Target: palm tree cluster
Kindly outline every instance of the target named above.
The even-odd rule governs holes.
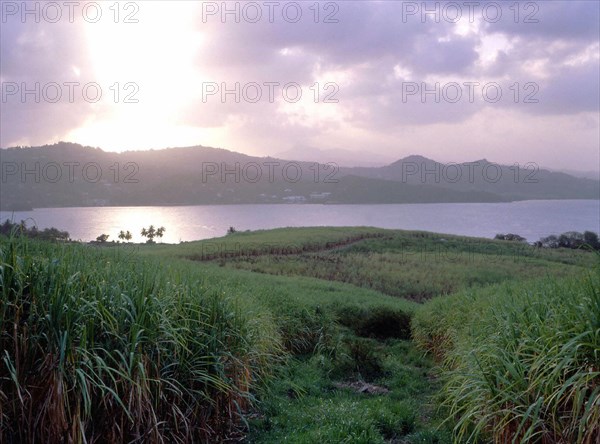
[[[166,229],[163,227],[155,228],[154,225],[150,225],[146,230],[146,228],[142,228],[141,233],[142,236],[147,238],[147,243],[154,243],[154,239],[155,237],[162,238]]]
[[[132,239],[132,235],[130,231],[129,230],[125,231],[121,230],[118,235],[118,238],[124,241],[129,241]]]

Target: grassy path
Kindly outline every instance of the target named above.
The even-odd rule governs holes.
[[[39,439],[51,443],[106,438],[114,443],[148,439],[183,442],[211,442],[244,437],[250,443],[439,443],[508,440],[587,443],[599,439],[600,335],[600,285],[592,266],[597,260],[592,253],[564,250],[548,251],[513,242],[469,238],[430,233],[357,227],[284,229],[230,235],[223,238],[175,245],[113,246],[109,248],[0,237],[0,407],[0,442],[28,442]],[[445,426],[439,426],[449,412],[453,413]]]

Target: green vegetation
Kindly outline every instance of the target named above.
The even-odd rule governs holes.
[[[125,231],[121,230],[118,235],[118,238],[123,241],[127,241],[129,242],[132,238],[133,236],[129,230]]]
[[[562,280],[548,279],[524,286],[511,283],[476,291],[464,292],[444,298],[437,298],[418,311],[413,322],[415,340],[423,347],[442,360],[444,386],[442,398],[456,424],[454,428],[456,436],[471,442],[490,436],[496,442],[551,442],[592,443],[600,439],[600,268],[589,274]]]
[[[495,239],[499,240],[516,241],[522,242],[526,242],[525,238],[517,234],[510,233],[504,234],[498,233],[500,234],[496,234]]]
[[[366,227],[307,227],[309,228],[279,229],[241,232],[229,230],[227,237],[189,242],[185,242],[175,245],[160,245],[152,249],[153,254],[172,256],[202,261],[217,259],[229,259],[237,257],[244,257],[266,255],[288,255],[334,248],[351,244],[369,238],[387,237],[392,232],[388,230]]]
[[[252,443],[338,443],[559,442],[590,443],[598,439],[600,388],[600,278],[596,254],[585,250],[537,248],[518,241],[477,239],[430,233],[357,227],[353,228],[307,228],[231,233],[223,238],[171,245],[49,243],[37,240],[0,237],[0,350],[0,423],[3,441],[106,439],[115,442],[153,440],[200,442],[241,438]]]
[[[35,225],[31,227],[27,227],[27,221],[22,220],[21,222],[17,223],[11,222],[8,218],[2,223],[0,225],[0,235],[8,236],[15,235],[24,235],[28,237],[42,240],[57,241],[68,241],[70,238],[68,232],[59,230],[55,228],[47,228],[43,230],[39,230]]]
[[[267,322],[251,322],[241,314],[239,307],[219,292],[197,284],[195,277],[183,269],[146,261],[122,262],[118,250],[97,251],[85,246],[41,243],[22,237],[2,241],[0,245],[0,349],[2,353],[0,368],[0,424],[3,442],[91,442],[101,439],[111,442],[150,441],[208,441],[233,434],[239,428],[241,411],[250,399],[249,386],[266,374],[271,355],[277,348]]]
[[[535,199],[599,199],[599,181],[575,177],[542,169],[534,171],[535,181],[524,180],[532,171],[515,170],[515,166],[492,164],[485,160],[448,165],[419,156],[410,156],[383,167],[332,168],[331,164],[317,164],[313,162],[292,162],[300,173],[297,181],[292,182],[287,171],[289,160],[248,156],[237,152],[201,146],[116,153],[70,143],[60,142],[54,145],[5,149],[2,153],[3,163],[18,166],[23,171],[32,171],[36,165],[43,171],[47,165],[78,165],[71,174],[63,174],[49,186],[41,187],[36,180],[22,181],[18,169],[4,175],[0,193],[0,209],[11,210],[49,207],[171,205],[249,204],[287,204],[293,196],[315,204],[330,203],[361,204],[463,202],[502,202]],[[86,180],[82,166],[92,161],[102,171],[113,171],[116,164],[124,166],[120,180],[108,173],[97,182]],[[498,172],[498,180],[490,181],[485,172],[491,167]],[[444,172],[449,165],[458,172],[449,179]],[[258,170],[257,178],[246,170],[251,166],[250,171]],[[73,178],[79,185],[73,187]]]
[[[419,443],[450,443],[450,433],[446,430],[437,430],[439,418],[432,419],[436,408],[429,402],[438,385],[430,374],[431,363],[409,341],[389,341],[379,343],[367,340],[365,345],[371,349],[370,364],[375,355],[378,364],[384,368],[381,374],[371,374],[373,384],[360,382],[350,383],[338,382],[340,374],[347,374],[348,368],[343,361],[318,355],[308,360],[292,360],[285,371],[273,384],[270,396],[262,402],[261,417],[252,420],[249,442],[272,443],[290,442],[297,443],[375,443],[396,442]],[[389,391],[379,394],[375,390],[379,387],[385,387]]]
[[[421,302],[439,294],[448,294],[467,288],[511,280],[521,280],[550,275],[565,276],[571,274],[581,265],[593,263],[593,257],[577,252],[552,251],[517,242],[495,241],[423,232],[380,230],[369,228],[301,228],[292,230],[281,229],[261,232],[235,233],[220,239],[186,243],[181,245],[166,247],[160,252],[198,260],[216,260],[225,267],[286,276],[306,276],[331,281],[347,282],[355,286],[373,289],[385,294]]]
[[[566,248],[573,249],[588,248],[594,250],[600,250],[600,241],[598,237],[598,234],[590,231],[586,231],[583,233],[572,231],[570,232],[565,232],[558,236],[553,235],[542,238],[536,243],[536,246],[548,248]]]
[[[96,242],[101,243],[105,243],[109,240],[108,239],[110,236],[106,234],[101,234],[96,238]]]
[[[155,237],[162,238],[166,229],[163,227],[155,228],[154,225],[150,225],[146,230],[146,228],[142,228],[141,233],[142,236],[147,238],[147,243],[152,244],[155,242],[154,239]]]

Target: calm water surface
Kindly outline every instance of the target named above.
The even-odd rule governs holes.
[[[92,240],[103,233],[110,234],[109,240],[116,240],[119,230],[130,230],[134,235],[134,241],[142,241],[140,230],[152,224],[166,227],[166,232],[162,242],[174,243],[223,236],[231,225],[240,230],[251,230],[281,227],[314,226],[372,226],[385,228],[414,229],[453,234],[492,238],[497,233],[517,233],[532,241],[551,234],[557,234],[567,231],[600,231],[600,200],[548,200],[505,203],[350,205],[237,205],[158,207],[112,207],[44,208],[26,212],[0,212],[0,219],[27,220],[29,226],[35,224],[41,229],[53,226],[69,232],[72,238],[87,241]]]

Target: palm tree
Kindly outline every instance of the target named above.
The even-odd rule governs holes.
[[[121,230],[118,235],[118,238],[122,240],[125,240],[125,234],[123,230]]]
[[[154,237],[158,236],[157,235],[157,232],[153,225],[149,225],[148,229],[144,228],[142,229],[141,234],[143,237],[147,237],[148,238],[147,243],[154,243]]]
[[[130,231],[128,230],[127,230],[124,236],[124,238],[128,241],[130,241],[132,239],[132,235]]]
[[[161,227],[157,229],[156,234],[156,236],[162,239],[163,235],[166,230],[162,225]]]
[[[154,226],[155,225],[150,225],[147,231],[147,236],[149,240],[152,243],[154,241],[154,237],[156,237],[156,230]]]

